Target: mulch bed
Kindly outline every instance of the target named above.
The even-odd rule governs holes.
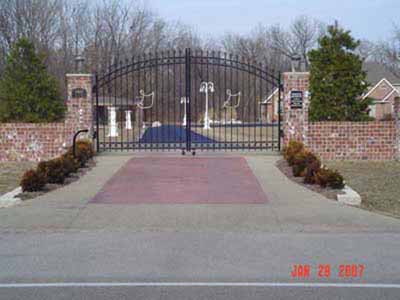
[[[304,179],[305,178],[299,177],[297,177],[293,176],[292,167],[288,165],[288,164],[285,160],[281,159],[276,164],[276,165],[281,172],[287,176],[290,180],[307,188],[308,189],[318,193],[321,194],[327,198],[332,200],[337,201],[337,195],[344,193],[340,190],[334,189],[328,187],[324,188],[316,184],[312,185],[303,183]]]
[[[35,198],[42,195],[70,184],[78,180],[88,172],[96,165],[95,160],[91,159],[88,163],[87,161],[87,166],[83,168],[80,168],[77,173],[70,174],[65,180],[63,184],[57,184],[47,183],[43,190],[44,191],[34,192],[23,192],[17,195],[16,197],[20,198],[22,200],[27,200]]]

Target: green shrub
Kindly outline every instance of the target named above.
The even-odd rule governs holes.
[[[344,188],[345,184],[344,183],[344,179],[342,175],[337,171],[332,169],[329,176],[328,185],[329,186],[334,189],[340,189]]]
[[[43,189],[46,184],[46,177],[40,172],[33,170],[27,170],[22,177],[20,184],[23,192],[34,192],[43,190]]]
[[[292,161],[292,165],[293,175],[296,177],[300,177],[304,175],[302,174],[306,167],[306,151],[302,151],[294,155],[293,159],[290,161]]]
[[[59,89],[59,85],[55,78],[49,75],[44,64],[44,56],[37,53],[33,43],[26,38],[20,38],[11,48],[7,56],[4,71],[1,75],[0,86],[0,122],[31,122],[31,123],[60,121],[64,116],[65,110],[65,106]]]
[[[322,187],[326,187],[328,186],[334,189],[342,189],[344,186],[344,180],[342,176],[338,171],[332,170],[325,168],[321,168],[317,173],[315,177],[315,182],[321,186]]]
[[[304,176],[306,171],[307,167],[314,163],[320,165],[320,160],[311,152],[307,150],[304,150],[296,154],[292,160],[292,164],[293,174],[295,177]]]
[[[304,172],[304,183],[309,184],[315,184],[316,182],[316,175],[320,169],[321,168],[321,164],[319,160],[314,160],[316,161],[311,162],[306,168]]]
[[[283,155],[284,153],[284,158],[288,163],[290,166],[293,165],[293,160],[296,154],[303,151],[304,150],[304,146],[303,143],[293,140],[288,143],[288,145],[284,148]]]
[[[77,160],[73,158],[73,156],[67,153],[65,154],[63,154],[60,158],[62,165],[63,165],[64,173],[67,176],[71,174],[72,173],[76,173],[78,170],[80,165],[78,161]]]
[[[46,176],[47,172],[47,167],[48,161],[42,161],[37,165],[37,169],[36,170]]]
[[[319,39],[319,46],[308,52],[308,56],[310,63],[310,77],[309,88],[310,94],[309,121],[364,121],[371,120],[367,113],[369,105],[373,103],[371,98],[361,99],[359,98],[368,91],[368,85],[367,74],[363,68],[363,58],[355,53],[361,42],[353,38],[350,32],[336,25],[328,26],[327,32]]]
[[[51,160],[39,163],[37,170],[40,173],[46,178],[47,182],[51,183],[60,184],[64,183],[64,182],[66,175],[63,162],[61,158],[57,158]]]
[[[89,160],[94,156],[94,152],[92,147],[92,143],[88,140],[78,140],[76,143],[76,159],[79,163],[80,167],[84,167]],[[72,147],[68,150],[68,155],[73,156],[73,151]]]

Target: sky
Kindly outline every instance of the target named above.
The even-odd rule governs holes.
[[[296,0],[167,0],[145,0],[160,16],[173,21],[179,21],[193,26],[205,38],[210,37],[214,38],[225,33],[239,33],[244,34],[249,32],[259,24],[269,25],[279,23],[287,27],[297,15],[307,15],[332,25],[336,19],[345,28],[351,30],[358,39],[368,39],[374,41],[378,41],[389,37],[395,23],[400,24],[400,0]]]

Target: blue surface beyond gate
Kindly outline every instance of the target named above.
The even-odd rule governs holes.
[[[182,126],[170,125],[163,125],[159,127],[153,127],[146,129],[146,130],[142,137],[139,141],[139,143],[186,143],[186,128]],[[205,136],[191,131],[191,139],[192,143],[216,143],[218,142]]]

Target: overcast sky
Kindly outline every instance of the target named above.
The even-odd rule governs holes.
[[[214,37],[227,32],[247,33],[259,23],[266,24],[280,23],[287,26],[295,16],[305,14],[319,19],[327,23],[333,23],[335,19],[339,20],[340,24],[351,30],[357,38],[367,38],[375,41],[386,38],[390,35],[394,23],[400,24],[400,0],[299,0],[147,0],[151,7],[156,10],[158,14],[170,20],[179,20],[187,24],[193,25],[203,37],[209,36]]]

